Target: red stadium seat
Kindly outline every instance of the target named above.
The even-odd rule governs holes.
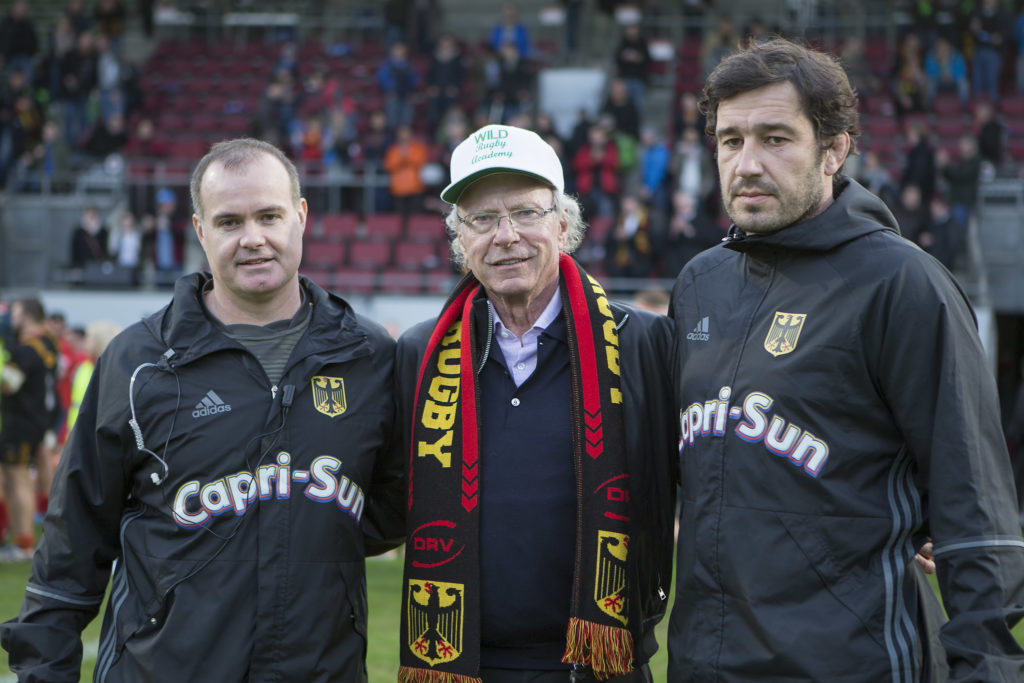
[[[863,97],[860,101],[861,110],[873,116],[893,117],[896,114],[891,97],[886,94],[875,95]]]
[[[220,126],[220,118],[218,113],[211,111],[198,111],[192,115],[190,122],[190,128],[196,131],[203,132],[212,132],[218,130]]]
[[[891,61],[889,46],[887,42],[884,38],[871,38],[866,41],[864,47],[864,57],[872,73],[879,74],[885,73],[889,70]]]
[[[205,73],[194,73],[187,76],[182,82],[183,89],[188,96],[193,98],[197,96],[201,97],[208,93],[216,91],[219,85],[220,79],[216,74]]]
[[[946,93],[940,93],[936,97],[932,104],[932,109],[936,117],[936,123],[945,118],[959,117],[962,115],[963,109],[958,97],[954,94]]]
[[[219,115],[223,113],[230,101],[230,97],[225,93],[223,88],[219,87],[216,91],[207,93],[204,98],[206,106],[206,111]]]
[[[383,271],[379,279],[379,284],[381,291],[389,293],[417,293],[423,290],[423,275],[418,272],[413,272],[402,270],[394,270],[392,269]]]
[[[371,239],[382,239],[387,240],[399,238],[402,234],[402,224],[401,215],[394,213],[379,213],[368,215],[365,220],[366,228],[366,235]]]
[[[414,240],[435,241],[445,238],[446,234],[443,216],[439,214],[427,213],[419,213],[410,215],[406,231],[406,236]]]
[[[340,293],[370,293],[377,290],[377,275],[375,271],[362,268],[347,267],[334,270],[334,288]]]
[[[1001,101],[1000,109],[1007,117],[1018,118],[1024,118],[1024,95],[1008,95]]]
[[[955,139],[963,135],[968,129],[964,122],[959,115],[951,117],[937,118],[934,125],[934,132],[941,142],[946,142],[952,139],[955,144]]]
[[[679,58],[689,60],[700,59],[701,45],[702,45],[700,37],[687,37],[682,43],[679,49]]]
[[[871,115],[865,116],[863,120],[864,132],[870,135],[895,135],[899,133],[899,127],[896,119],[888,116]]]
[[[327,290],[333,289],[334,277],[334,273],[330,270],[314,269],[303,267],[300,272],[310,278],[314,283]]]
[[[594,243],[603,243],[605,239],[610,232],[614,222],[614,218],[610,216],[596,216],[589,220],[589,225],[585,234],[588,240]]]
[[[159,127],[162,132],[167,133],[174,133],[187,127],[186,120],[184,115],[180,112],[173,110],[163,110],[159,116]]]
[[[170,156],[175,158],[197,160],[201,158],[207,151],[206,145],[201,141],[197,139],[175,139],[170,142]]]
[[[429,271],[424,274],[424,291],[428,293],[446,295],[450,292],[460,276],[449,269],[439,269]]]
[[[906,130],[908,126],[915,125],[920,127],[926,132],[930,130],[931,124],[930,116],[926,113],[922,112],[909,112],[904,114],[903,119],[903,129]]]
[[[391,256],[391,243],[385,242],[359,240],[351,243],[349,254],[349,263],[355,266],[367,268],[381,268],[390,264]]]
[[[339,213],[337,214],[325,214],[322,219],[320,226],[320,233],[322,238],[332,240],[353,239],[359,236],[360,219],[355,213]]]
[[[1014,135],[1010,137],[1008,148],[1009,152],[1013,159],[1019,163],[1024,162],[1024,138],[1020,135]]]
[[[222,117],[220,129],[225,139],[244,135],[250,130],[250,119],[245,113],[241,115],[226,115]]]
[[[324,268],[334,268],[345,264],[345,244],[340,242],[331,242],[319,240],[308,240],[303,246],[303,264]]]
[[[394,263],[398,268],[411,269],[434,268],[439,265],[438,249],[435,243],[411,242],[400,242],[395,245]]]

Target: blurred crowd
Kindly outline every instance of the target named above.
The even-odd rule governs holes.
[[[8,302],[0,301],[0,562],[23,561],[31,558],[35,543],[35,526],[46,512],[52,477],[68,435],[73,426],[97,359],[120,328],[110,321],[96,320],[83,329],[68,327],[62,313],[46,311],[41,301],[33,297],[24,297]]]
[[[0,83],[0,185],[17,191],[38,190],[44,182],[63,182],[68,170],[83,168],[91,160],[100,160],[125,148],[129,141],[126,122],[140,110],[139,67],[122,59],[122,42],[126,26],[126,10],[120,0],[96,0],[88,4],[82,0],[71,0],[52,26],[38,27],[30,14],[31,4],[26,0],[13,0],[0,21],[0,57],[3,79]]]
[[[538,70],[578,56],[581,2],[563,1],[564,45],[543,51],[513,2],[504,5],[493,26],[475,42],[439,31],[441,8],[436,0],[390,0],[382,5],[387,48],[372,66],[375,89],[371,97],[346,90],[344,75],[321,63],[306,64],[293,34],[276,34],[267,46],[276,56],[269,80],[260,89],[245,132],[285,146],[309,175],[373,172],[387,178],[374,193],[374,211],[403,214],[444,209],[436,198],[452,148],[471,131],[487,123],[508,123],[537,130],[565,159],[567,186],[581,197],[592,232],[580,259],[614,277],[671,277],[692,254],[720,240],[724,229],[711,150],[697,103],[699,85],[676,86],[667,111],[649,105],[652,76],[666,66],[656,58],[638,3],[597,2],[597,8],[614,48],[600,63],[607,71],[607,86],[598,107],[580,105],[578,121],[566,136],[535,103]],[[899,218],[905,234],[954,269],[963,251],[966,225],[975,207],[978,181],[1004,171],[1012,163],[1002,105],[1005,98],[1024,94],[1024,11],[1010,12],[997,0],[957,4],[955,21],[938,23],[936,3],[914,3],[914,22],[904,27],[883,70],[869,60],[862,40],[848,35],[836,49],[863,101],[863,111],[895,122],[895,135],[882,139],[866,129],[860,154],[846,170],[884,198]],[[36,27],[26,0],[14,0],[0,22],[3,81],[0,87],[0,185],[22,192],[58,187],[70,169],[127,158],[166,158],[173,152],[153,107],[144,97],[145,68],[123,58],[127,11],[121,0],[69,0],[53,26]],[[87,229],[77,231],[69,263],[76,268],[94,260],[173,271],[183,264],[187,226],[161,230],[160,196],[168,187],[132,194],[130,206],[104,218],[106,241]],[[782,30],[755,16],[744,25],[700,2],[686,7],[698,29],[685,38],[698,44],[701,77],[742,41],[760,39]],[[956,101],[954,116],[965,121],[957,140],[942,139],[932,127],[938,102]]]

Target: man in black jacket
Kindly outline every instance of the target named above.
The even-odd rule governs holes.
[[[193,224],[212,271],[180,278],[170,305],[117,336],[99,360],[56,474],[49,509],[20,616],[0,628],[12,669],[24,680],[78,681],[82,651],[80,632],[98,612],[108,581],[113,582],[96,660],[96,680],[365,681],[366,615],[364,556],[398,545],[402,536],[403,463],[396,447],[392,392],[393,343],[386,331],[298,274],[307,211],[295,167],[276,147],[246,138],[217,144],[199,163],[192,177]]]
[[[705,85],[703,105],[716,148],[725,208],[733,221],[728,240],[690,260],[674,286],[670,313],[676,324],[683,494],[678,548],[676,601],[669,629],[669,680],[962,681],[1019,681],[1024,675],[1024,653],[1011,634],[1024,605],[1024,550],[992,373],[981,345],[969,302],[947,270],[900,235],[891,214],[877,197],[840,173],[857,132],[856,98],[838,62],[825,55],[780,39],[749,47],[719,64]],[[949,619],[940,629],[935,620],[945,620],[911,559],[927,535],[933,539],[938,581]]]
[[[454,206],[446,218],[454,259],[468,270],[437,318],[413,327],[399,340],[396,367],[401,423],[412,430],[407,436],[411,462],[400,676],[401,681],[471,680],[498,683],[580,680],[651,681],[647,662],[656,648],[652,630],[665,611],[665,584],[670,574],[676,431],[669,378],[670,325],[664,317],[609,301],[601,287],[568,255],[580,244],[583,229],[578,202],[564,193],[564,179],[557,153],[533,131],[493,124],[476,131],[453,151],[451,165],[452,182],[440,196]]]

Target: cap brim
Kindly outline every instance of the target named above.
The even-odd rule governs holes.
[[[473,173],[458,181],[447,186],[440,195],[442,200],[450,204],[456,204],[461,195],[470,185],[487,176],[504,173],[520,175],[530,177],[540,181],[549,186],[554,187],[548,179],[538,174],[512,168],[495,167],[483,169]]]

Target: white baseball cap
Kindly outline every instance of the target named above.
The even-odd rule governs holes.
[[[442,200],[454,205],[469,185],[485,176],[498,173],[514,173],[529,176],[550,184],[559,192],[564,191],[564,178],[562,166],[554,149],[535,132],[518,127],[493,124],[479,129],[458,145],[452,153],[451,162],[451,183],[441,193]]]

